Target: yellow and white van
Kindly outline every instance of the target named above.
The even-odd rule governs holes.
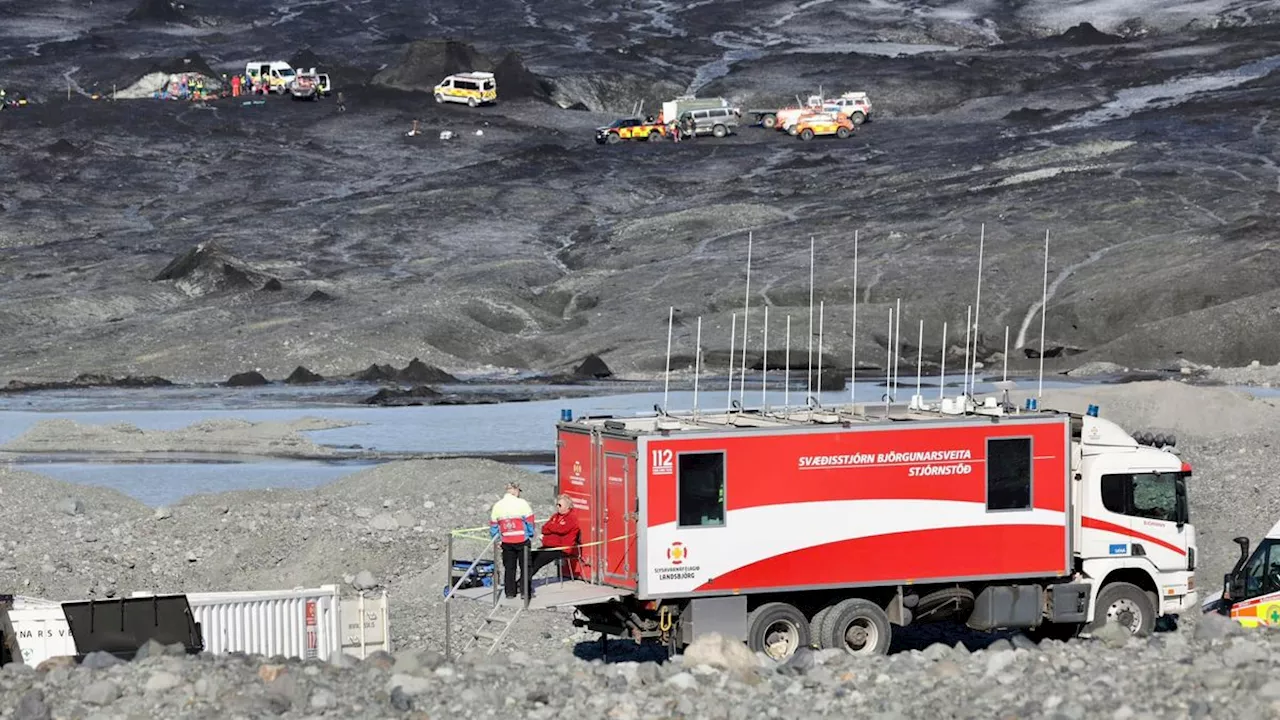
[[[256,87],[260,77],[267,77],[272,92],[278,93],[282,95],[287,93],[289,83],[293,81],[296,76],[296,72],[288,63],[281,61],[256,61],[246,64],[246,75]]]
[[[469,72],[448,76],[434,87],[434,98],[439,103],[449,102],[466,103],[472,108],[482,104],[497,103],[497,93],[495,76],[489,72]]]

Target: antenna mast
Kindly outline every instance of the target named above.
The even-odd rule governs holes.
[[[767,411],[768,407],[767,394],[768,343],[768,329],[769,325],[768,320],[769,307],[766,303],[764,307],[764,317],[762,369],[762,408]]]
[[[669,320],[667,344],[666,359],[666,369],[664,375],[664,388],[663,411],[664,415],[668,413],[669,382],[670,378],[671,354],[674,312],[674,307],[671,306],[669,312]]]
[[[966,322],[965,350],[964,355],[964,375],[962,381],[962,390],[961,397],[964,398],[968,397],[969,361],[970,335],[972,318],[972,312],[973,308],[971,304],[967,309]]]
[[[728,360],[729,369],[728,374],[728,388],[726,410],[727,416],[732,410],[732,405],[733,383],[732,374],[734,363],[734,353],[736,338],[736,312],[732,314],[731,336],[731,343]],[[725,423],[728,424],[728,416]]]
[[[1004,341],[1003,364],[1003,371],[1002,380],[1007,381],[1008,354],[1009,334],[1009,326],[1006,324]]]
[[[702,318],[700,315],[697,323],[695,357],[695,377],[693,391],[693,413],[695,420],[698,414],[698,400],[699,384],[702,356],[701,338],[702,322]]]
[[[1043,281],[1042,292],[1040,346],[1039,369],[1039,375],[1037,399],[1042,398],[1043,390],[1044,353],[1047,309],[1047,278],[1049,254],[1049,230],[1046,230],[1045,241]]]
[[[901,298],[898,298],[895,312],[893,366],[893,393],[892,397],[895,402],[900,372],[901,329]]]
[[[892,371],[891,367],[892,363],[893,353],[892,341],[894,322],[894,309],[890,305],[889,312],[888,336],[891,342],[886,344],[886,362],[885,391],[883,396],[885,401],[885,417],[889,417],[891,400],[890,393]]]
[[[741,352],[740,375],[740,387],[739,398],[740,404],[744,403],[745,395],[745,363],[748,341],[749,302],[753,233],[749,231],[746,278],[746,287],[744,299],[744,320],[743,327],[744,337]],[[732,356],[729,361],[732,363]]]
[[[945,372],[947,351],[948,323],[944,321],[942,340],[942,349],[940,367],[939,396],[940,401],[945,399]]]
[[[853,320],[851,350],[851,366],[850,399],[851,405],[856,404],[856,349],[857,327],[858,285],[859,231],[855,229],[854,250],[853,297]]]
[[[922,365],[924,320],[922,319],[919,324],[917,370],[917,381],[916,392],[913,400],[917,403],[923,404],[921,393],[922,383]]]
[[[972,395],[976,386],[976,365],[978,350],[978,334],[982,279],[982,272],[984,255],[985,233],[985,223],[981,224],[978,266],[978,272],[977,287],[973,319],[973,336],[972,359],[969,365],[973,380],[969,384],[969,394]]]
[[[784,362],[784,414],[788,412],[789,408],[790,365],[791,319],[789,313],[786,318],[786,336]]]
[[[820,301],[819,308],[819,322],[818,345],[818,374],[815,381],[818,396],[820,397],[822,390],[822,374],[823,360],[822,356],[823,346],[823,333],[824,301]]]
[[[813,329],[814,293],[814,239],[811,235],[810,273],[809,314],[809,336],[807,344],[808,350],[807,387],[806,406],[812,395],[812,382],[813,360],[812,351]]]

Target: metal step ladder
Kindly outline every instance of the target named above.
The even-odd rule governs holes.
[[[482,649],[485,655],[493,655],[521,616],[525,608],[523,601],[506,603],[500,602],[495,605],[473,633],[471,637],[464,646],[462,653],[465,654],[474,648]]]

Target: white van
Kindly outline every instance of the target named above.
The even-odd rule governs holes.
[[[435,87],[433,93],[437,103],[452,102],[465,103],[472,107],[482,104],[497,103],[497,93],[495,76],[489,72],[469,72],[448,76]]]
[[[248,63],[246,67],[246,75],[256,87],[260,77],[266,77],[270,85],[271,91],[282,95],[288,92],[288,85],[296,77],[296,72],[288,63],[281,61],[259,61]]]

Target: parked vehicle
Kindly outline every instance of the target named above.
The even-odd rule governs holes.
[[[803,141],[808,141],[818,136],[828,136],[833,135],[841,139],[846,139],[855,133],[855,126],[848,116],[843,114],[820,112],[822,113],[806,113],[799,118],[794,128],[796,137]]]
[[[497,91],[495,75],[489,72],[469,72],[448,76],[435,87],[433,93],[437,103],[453,102],[466,104],[473,108],[483,104],[492,104],[497,102]]]
[[[330,90],[328,74],[317,73],[315,67],[307,70],[298,70],[294,78],[287,86],[292,97],[296,100],[317,100],[329,94]]]
[[[697,110],[706,110],[726,108],[731,106],[725,98],[697,98],[690,96],[682,96],[671,101],[663,102],[661,118],[665,123],[675,122],[687,112]]]
[[[576,624],[604,634],[660,641],[672,652],[710,631],[731,635],[777,659],[811,643],[862,655],[886,653],[895,626],[950,621],[980,630],[1026,628],[1037,634],[1065,638],[1113,620],[1137,636],[1151,633],[1158,617],[1195,609],[1196,532],[1189,521],[1186,484],[1192,469],[1171,452],[1172,438],[1158,447],[1140,442],[1092,408],[1084,415],[955,398],[927,406],[918,395],[909,406],[808,411],[802,418],[759,411],[570,419],[557,424],[558,491],[572,496],[582,531],[578,578],[614,594],[576,604]]]
[[[679,118],[679,124],[681,128],[692,127],[694,135],[711,135],[718,138],[722,138],[736,132],[740,122],[740,110],[729,107],[685,111]]]
[[[246,64],[246,75],[256,87],[261,77],[266,77],[271,91],[282,95],[288,92],[288,86],[298,74],[288,63],[281,61],[256,61]]]
[[[1240,555],[1232,571],[1226,574],[1222,591],[1206,600],[1204,608],[1206,612],[1216,612],[1229,617],[1246,627],[1269,626],[1280,626],[1280,522],[1277,522],[1250,555],[1250,540],[1246,537],[1235,537],[1234,542],[1240,547]]]
[[[871,115],[871,103],[866,92],[847,92],[836,98],[827,99],[820,95],[811,95],[803,103],[776,109],[771,108],[746,110],[745,113],[757,123],[768,129],[776,129],[790,132],[801,114],[816,110],[847,114],[856,126],[869,120]]]
[[[612,144],[625,140],[638,140],[649,141],[666,139],[667,131],[666,126],[652,118],[621,118],[606,126],[596,129],[595,141],[599,144]]]

